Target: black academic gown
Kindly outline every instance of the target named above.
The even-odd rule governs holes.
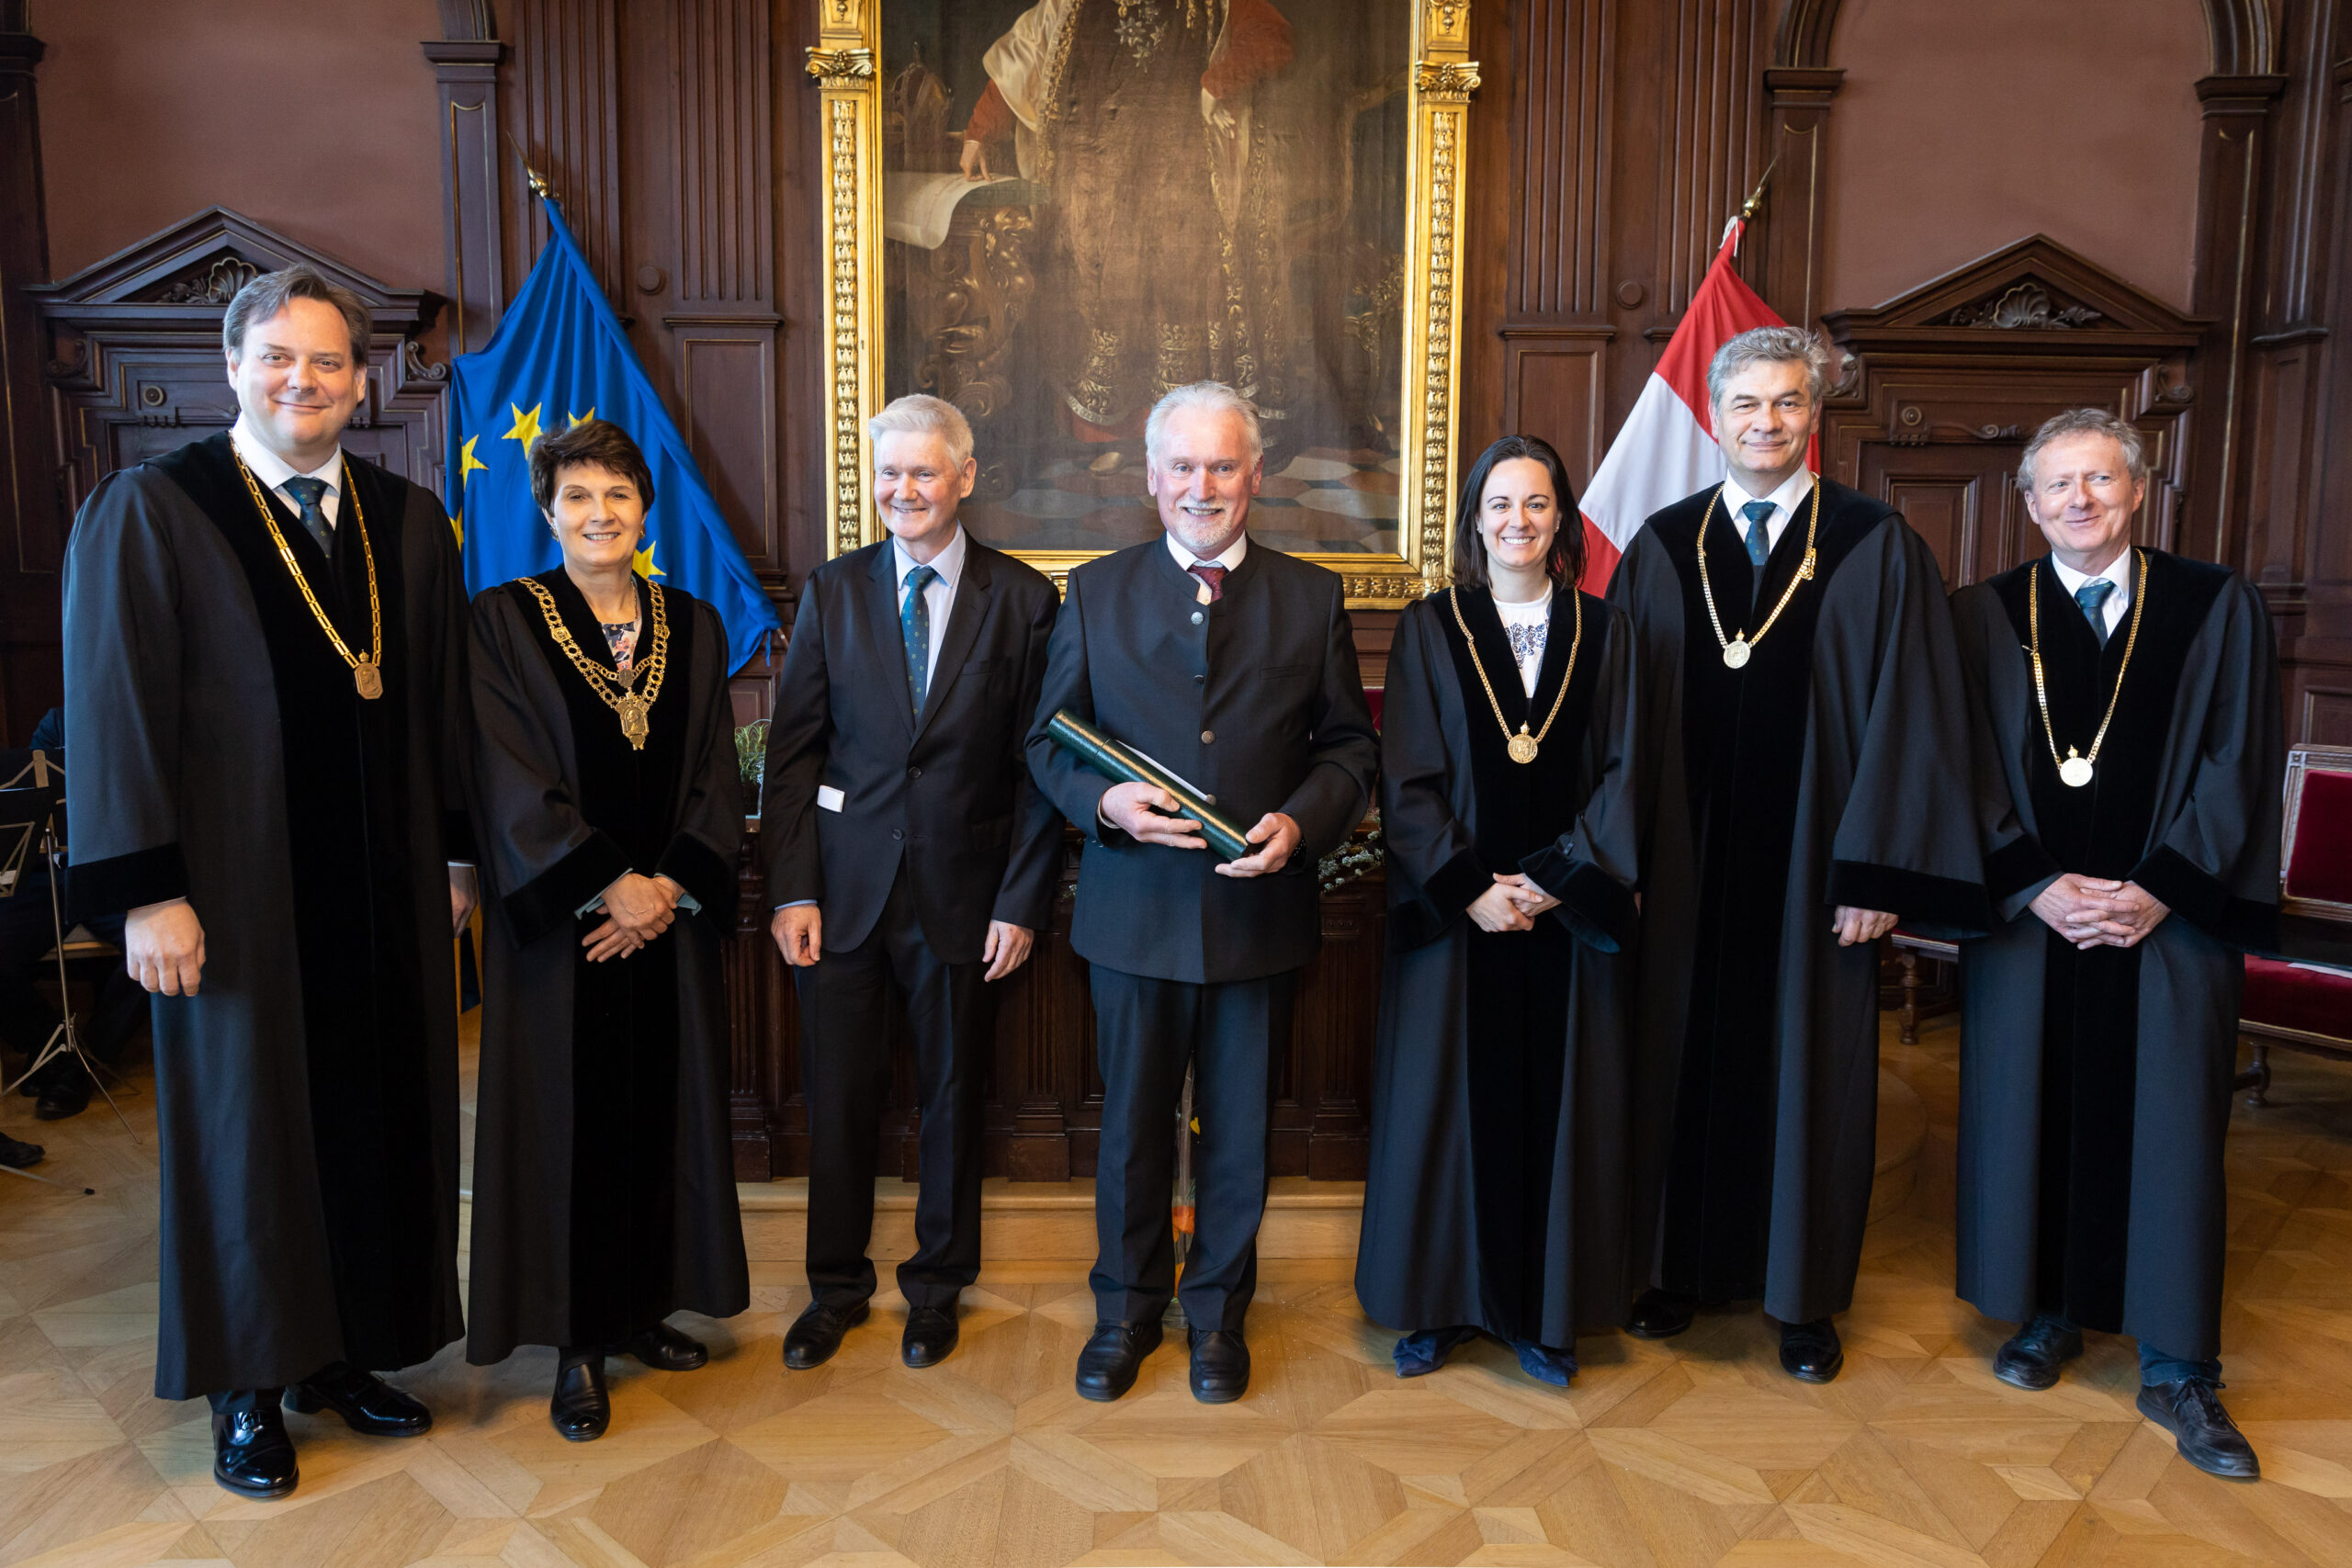
[[[476,1145],[468,1359],[487,1365],[523,1345],[616,1344],[679,1309],[724,1318],[748,1306],[748,1274],[732,1171],[728,1098],[729,1052],[720,947],[733,926],[742,818],[723,626],[715,611],[680,590],[665,588],[669,664],[643,750],[629,747],[617,717],[556,644],[537,601],[519,581],[478,594],[471,623],[479,826],[486,868],[483,1011]],[[671,876],[701,905],[633,955],[591,963],[581,940],[605,917],[575,912],[628,870]],[[609,670],[608,647],[582,593],[560,569],[541,575],[578,647]],[[650,595],[639,581],[639,658],[652,651]]]
[[[1987,857],[1999,920],[1990,938],[1962,945],[1963,1045],[1957,1201],[1958,1293],[1994,1317],[2018,1322],[2050,1310],[2096,1330],[2128,1333],[2170,1355],[2202,1360],[2218,1356],[2225,1224],[2223,1146],[2232,1094],[2244,951],[2276,949],[2284,746],[2274,637],[2258,592],[2223,567],[2145,550],[2144,616],[2119,693],[2131,609],[2102,648],[2046,559],[1960,591],[1952,604],[1973,694],[1991,741],[1981,752],[1986,796],[2012,808],[2022,832]],[[2137,946],[2078,951],[2030,911],[2030,900],[2061,871],[2136,882],[2172,910]],[[2041,643],[2051,723],[2060,749],[2087,750],[2112,694],[2116,711],[2088,786],[2064,785],[2044,734],[2029,658],[2029,578],[2039,582]]]
[[[1788,1323],[1820,1320],[1850,1305],[1875,1164],[1879,945],[1838,946],[1831,923],[1837,905],[1894,912],[1912,931],[1977,935],[1990,924],[1970,776],[1966,705],[1941,578],[1928,546],[1883,503],[1824,479],[1815,569],[1741,671],[1726,668],[1702,595],[1694,546],[1715,487],[1656,513],[1631,544],[1611,583],[1610,599],[1631,613],[1641,649],[1645,788],[1650,792],[1636,1048],[1679,1063],[1670,1103],[1643,1102],[1635,1115],[1663,1134],[1664,1168],[1638,1173],[1637,1190],[1661,1203],[1656,1284],[1705,1299],[1761,1299],[1769,1314]],[[1725,636],[1757,629],[1804,562],[1809,497],[1757,576],[1720,502],[1707,532],[1709,574]]]
[[[1382,818],[1387,860],[1388,926],[1372,1099],[1371,1150],[1355,1289],[1369,1316],[1408,1331],[1472,1325],[1505,1339],[1568,1348],[1578,1330],[1615,1326],[1647,1272],[1629,1286],[1627,1214],[1629,1033],[1637,840],[1633,631],[1624,612],[1583,595],[1584,638],[1564,701],[1560,691],[1575,633],[1573,592],[1555,592],[1537,691],[1529,699],[1488,590],[1461,589],[1462,608],[1508,724],[1540,731],[1557,699],[1559,714],[1532,763],[1514,763],[1445,595],[1417,602],[1400,616],[1388,660],[1382,731]],[[1562,901],[1528,932],[1486,933],[1464,912],[1498,874],[1522,872]]]
[[[355,457],[330,562],[283,503],[265,491],[282,534],[351,648],[370,646],[368,576],[356,523],[364,513],[382,613],[384,696],[364,701],[281,560],[222,434],[107,478],[81,509],[67,556],[64,626],[73,854],[68,899],[75,919],[186,896],[205,928],[206,957],[198,995],[153,998],[162,1240],[156,1394],[167,1398],[288,1384],[338,1359],[382,1371],[423,1361],[458,1336],[456,1035],[447,861],[472,858],[461,811],[464,599],[453,535],[432,493]]]

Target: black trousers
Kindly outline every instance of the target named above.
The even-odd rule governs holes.
[[[1295,973],[1235,982],[1196,984],[1134,976],[1096,964],[1091,981],[1104,1097],[1096,1185],[1098,1258],[1091,1277],[1100,1320],[1135,1323],[1157,1319],[1179,1293],[1190,1326],[1239,1329],[1254,1292],[1257,1235],[1266,1201],[1272,1071],[1288,1046]],[[1200,1127],[1194,1163],[1195,1231],[1180,1292],[1176,1290],[1170,1208],[1179,1106],[1188,1061],[1196,1061],[1193,1111]]]
[[[887,997],[894,990],[905,1006],[913,1039],[920,1122],[916,1251],[897,1269],[899,1289],[909,1307],[949,1307],[978,1273],[981,1252],[982,1080],[991,1037],[980,963],[950,964],[939,959],[923,935],[903,865],[872,931],[854,950],[822,952],[819,963],[794,969],[802,1018],[802,1082],[810,1127],[807,1271],[814,1299],[834,1308],[851,1307],[873,1295],[877,1276],[868,1258],[881,1117],[892,1077]]]

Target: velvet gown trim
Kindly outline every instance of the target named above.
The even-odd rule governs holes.
[[[2153,822],[2153,795],[2188,644],[2205,622],[2231,577],[2226,568],[2150,549],[2146,620],[2118,703],[2117,721],[2091,786],[2077,792],[2056,783],[2036,714],[2032,759],[2041,836],[2023,835],[1987,864],[1997,892],[2014,893],[2067,869],[2135,882],[2215,940],[2240,951],[2270,952],[2277,947],[2277,906],[2235,897],[2225,885],[2162,841],[2164,825]],[[2032,572],[2028,564],[1989,580],[2023,647],[2030,638],[2027,583],[2040,579],[2045,674],[2066,673],[2064,691],[2052,680],[2052,718],[2064,746],[2095,733],[2103,702],[2115,688],[2130,614],[2102,649],[2052,571]],[[2052,814],[2086,805],[2121,785],[2149,798],[2132,817],[2143,835],[2127,849],[2119,841],[2100,859],[2107,868],[2093,872],[2043,845],[2052,831]],[[2098,690],[2087,690],[2094,669]],[[2138,722],[2125,725],[2127,708]]]
[[[226,432],[153,461],[220,529],[252,592],[277,694],[312,1135],[345,1359],[369,1368],[401,1367],[428,1358],[447,1338],[440,1271],[418,1263],[434,1256],[438,1230],[433,1150],[416,1132],[432,1122],[420,979],[424,968],[407,856],[409,712],[417,667],[406,641],[405,482],[356,457],[347,466],[359,507],[368,513],[383,634],[383,696],[362,700],[346,664],[326,640],[255,513]],[[330,558],[272,491],[262,492],[305,577],[349,647],[370,643],[366,554],[341,515]]]
[[[1482,841],[1453,855],[1431,874],[1427,885],[1391,910],[1391,945],[1403,952],[1443,938],[1498,874],[1523,872],[1561,904],[1550,912],[1581,941],[1611,953],[1631,942],[1636,919],[1632,893],[1600,870],[1577,861],[1565,841],[1584,803],[1572,788],[1582,761],[1612,613],[1604,601],[1583,594],[1584,638],[1571,684],[1534,762],[1513,762],[1451,607],[1430,601],[1469,721],[1471,771]],[[1489,590],[1465,586],[1455,590],[1506,721],[1514,734],[1523,723],[1532,735],[1553,710],[1575,632],[1573,589],[1562,584],[1552,593],[1544,649],[1533,696],[1528,696]]]
[[[639,863],[601,827],[585,842],[531,881],[504,897],[502,903],[518,942],[527,944],[571,920],[577,910]],[[724,930],[730,929],[735,874],[698,839],[681,830],[671,837],[644,875],[668,875],[698,900],[701,915]],[[566,625],[587,657],[607,670],[616,669],[605,642],[576,586],[560,569],[534,579],[548,589]],[[504,585],[571,705],[574,686],[586,691],[584,680],[544,631],[544,615],[536,598],[519,581]],[[682,682],[688,666],[695,601],[681,591],[668,588],[666,613],[671,633],[668,681]],[[650,629],[650,597],[645,581],[637,581],[640,625]],[[587,698],[616,726],[618,718],[590,691]],[[680,689],[670,691],[684,705]]]

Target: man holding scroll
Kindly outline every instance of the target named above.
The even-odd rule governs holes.
[[[1161,1314],[1175,1290],[1170,1202],[1177,1111],[1188,1062],[1195,1066],[1197,1227],[1181,1296],[1191,1332],[1191,1388],[1204,1404],[1239,1399],[1250,1376],[1242,1325],[1255,1285],[1255,1237],[1266,1197],[1271,1073],[1289,1037],[1294,979],[1317,945],[1316,861],[1344,840],[1370,802],[1377,750],[1339,577],[1248,538],[1245,521],[1262,473],[1256,410],[1227,386],[1204,381],[1168,392],[1147,422],[1148,479],[1166,536],[1076,568],[1055,633],[1028,756],[1040,786],[1087,835],[1071,943],[1090,964],[1104,1098],[1097,1182],[1096,1326],[1077,1364],[1078,1393],[1102,1402],[1125,1394],[1161,1337]],[[1107,777],[1055,739],[1049,727],[1061,711],[1149,758],[1245,832],[1253,852],[1225,861],[1165,787]]]

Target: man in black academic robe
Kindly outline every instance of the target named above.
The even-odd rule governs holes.
[[[1640,1108],[1636,1185],[1655,1208],[1637,1216],[1637,1233],[1656,1226],[1655,1287],[1637,1300],[1628,1328],[1650,1338],[1682,1333],[1700,1302],[1758,1299],[1781,1325],[1782,1367],[1804,1381],[1828,1382],[1843,1363],[1832,1315],[1850,1305],[1875,1164],[1879,940],[1897,923],[1955,934],[1982,931],[1989,920],[1968,770],[1966,708],[1941,577],[1925,543],[1884,504],[1804,468],[1825,389],[1827,351],[1810,332],[1782,326],[1737,334],[1718,350],[1707,381],[1728,479],[1651,516],[1611,578],[1610,599],[1629,610],[1642,648],[1646,787],[1654,792],[1646,854],[1636,1053],[1678,1063],[1670,1092]]]
[[[2259,592],[2224,567],[2128,545],[2147,486],[2140,434],[2109,412],[2085,409],[2053,417],[2025,449],[2019,482],[2051,553],[1954,595],[1957,632],[1986,738],[1979,746],[1984,794],[1997,830],[1986,863],[1999,919],[1989,938],[1962,947],[1963,1043],[1958,1172],[1958,1292],[1988,1314],[2024,1325],[1996,1354],[1996,1375],[2030,1391],[2051,1388],[2089,1329],[2134,1335],[2143,1369],[2139,1409],[2176,1435],[2181,1455],[2213,1474],[2255,1477],[2256,1457],[2217,1398],[2225,1230],[2223,1146],[2233,1089],[2244,952],[2276,948],[2283,749],[2275,640]]]
[[[1104,1097],[1096,1184],[1098,1257],[1091,1277],[1099,1320],[1077,1366],[1078,1393],[1095,1401],[1122,1396],[1161,1337],[1160,1318],[1175,1287],[1170,1207],[1177,1112],[1189,1060],[1195,1068],[1197,1232],[1183,1271],[1182,1300],[1192,1337],[1192,1391],[1206,1404],[1239,1399],[1250,1376],[1242,1324],[1255,1287],[1255,1238],[1266,1197],[1272,1074],[1288,1049],[1295,978],[1318,944],[1317,862],[1344,840],[1370,803],[1377,752],[1340,577],[1248,537],[1245,519],[1261,478],[1262,447],[1253,408],[1222,384],[1198,383],[1167,393],[1147,423],[1148,475],[1166,536],[1084,564],[1071,573],[1027,750],[1039,785],[1087,837],[1071,927],[1073,949],[1089,962]],[[1054,742],[1047,724],[1062,709],[1158,760],[1246,829],[1255,852],[1220,864],[1167,791],[1107,778]]]
[[[299,266],[247,284],[223,320],[229,378],[243,408],[235,429],[107,478],[81,509],[67,556],[64,617],[73,918],[126,910],[128,967],[153,992],[162,1195],[157,1395],[212,1400],[217,1480],[244,1495],[282,1496],[298,1477],[279,1404],[335,1410],[358,1431],[412,1436],[430,1427],[427,1409],[371,1374],[423,1361],[458,1336],[456,1029],[450,932],[471,901],[460,770],[464,598],[451,527],[431,492],[340,451],[339,434],[365,393],[368,315],[361,300]]]
[[[873,421],[876,503],[892,537],[816,568],[804,587],[769,728],[762,831],[773,934],[795,977],[802,1016],[802,1080],[811,1137],[806,1264],[812,1299],[785,1337],[786,1365],[804,1371],[831,1359],[846,1330],[866,1317],[877,1278],[868,1257],[881,1118],[889,1085],[888,999],[895,991],[910,1026],[921,1110],[916,1249],[896,1270],[908,1312],[900,1355],[910,1368],[936,1366],[958,1343],[957,1301],[981,1268],[982,1089],[994,1039],[988,986],[1018,969],[1050,917],[1060,877],[1061,824],[1027,773],[1023,748],[1059,600],[1044,574],[969,537],[956,513],[978,478],[968,422],[951,403],[920,394],[893,401]]]

